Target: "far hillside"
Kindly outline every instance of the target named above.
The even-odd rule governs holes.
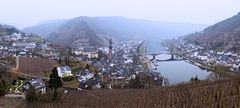
[[[240,52],[240,13],[237,14],[227,19],[208,27],[201,32],[193,33],[186,36],[185,39],[190,42],[204,47],[207,49],[209,49],[219,51],[225,50],[226,51]]]
[[[11,35],[13,33],[18,33],[21,31],[16,28],[16,27],[8,25],[0,24],[0,36],[9,35]]]
[[[128,40],[146,40],[171,38],[180,36],[185,35],[189,33],[199,31],[206,27],[205,25],[194,24],[180,23],[172,23],[166,22],[152,21],[140,19],[130,19],[122,17],[92,17],[83,16],[67,20],[60,20],[46,21],[43,23],[30,27],[24,29],[23,31],[30,33],[35,33],[51,41],[56,44],[67,46],[75,40],[80,39],[89,39],[90,44],[105,45],[107,39],[112,38],[117,41]]]

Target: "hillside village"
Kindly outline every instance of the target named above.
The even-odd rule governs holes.
[[[221,6],[223,9],[230,5],[223,2],[212,1],[207,3],[198,1],[175,5],[171,1],[167,3],[140,1],[142,2],[128,2],[130,1],[112,2],[107,1],[102,2],[74,1],[75,2],[63,1],[60,2],[43,0],[44,5],[37,2],[22,1],[6,5],[4,0],[1,4],[4,9],[0,9],[3,15],[0,19],[0,108],[100,108],[215,108],[240,108],[240,37],[240,13],[237,14],[213,25],[204,25],[215,23],[216,19],[224,18],[237,10],[238,6],[232,6],[231,12],[227,13],[213,9],[209,12],[203,11],[214,5]],[[22,23],[24,27],[18,28],[4,24],[13,22]],[[47,20],[45,18],[53,18],[54,16],[59,19]],[[41,20],[45,20],[35,25],[33,23]],[[31,14],[22,9],[31,10]],[[86,15],[75,17],[71,15]],[[13,12],[20,12],[11,16]],[[21,3],[26,4],[30,6],[23,6]],[[89,5],[94,7],[89,10]],[[121,9],[116,12],[115,8]],[[149,12],[158,12],[154,13],[149,14]],[[65,12],[72,12],[71,14]]]
[[[232,71],[233,72],[238,74],[240,71],[240,56],[238,53],[229,51],[221,51],[207,50],[202,46],[197,45],[190,43],[187,41],[183,39],[179,39],[178,42],[178,44],[176,44],[177,49],[180,51],[185,53],[185,56],[197,61],[201,61],[199,62],[207,65],[210,66],[219,66],[224,67]]]
[[[159,72],[155,72],[149,69],[146,59],[142,59],[144,56],[144,41],[135,41],[113,42],[110,38],[108,47],[100,47],[89,44],[89,40],[85,39],[80,39],[73,42],[70,47],[63,51],[58,45],[57,47],[32,34],[18,33],[13,33],[8,35],[4,35],[0,37],[2,43],[0,48],[1,56],[0,60],[1,64],[0,65],[1,69],[6,68],[8,69],[6,71],[16,75],[7,80],[11,83],[6,93],[6,97],[21,97],[26,98],[25,94],[33,87],[38,92],[42,94],[48,93],[49,90],[48,85],[49,78],[55,66],[59,76],[63,83],[64,93],[66,93],[70,90],[99,89],[106,88],[106,89],[129,88],[149,88],[153,86],[162,86],[163,78]],[[14,62],[12,63],[8,62],[11,58]],[[33,40],[29,38],[34,38]]]
[[[14,57],[17,56],[24,56],[29,57],[40,56],[40,53],[42,57],[43,56],[49,55],[50,57],[50,54],[53,50],[53,48],[49,46],[49,42],[45,42],[44,40],[37,36],[32,34],[20,33],[14,32],[14,33],[7,35],[0,36],[1,43],[0,44],[0,54],[1,54],[0,58]]]
[[[161,86],[166,85],[164,77],[158,72],[149,69],[148,59],[145,58],[145,41],[132,41],[114,42],[110,39],[107,47],[100,47],[90,44],[89,39],[79,39],[74,41],[69,47],[64,49],[59,46],[56,46],[40,38],[33,34],[19,33],[15,32],[11,34],[1,36],[1,67],[8,67],[10,72],[14,73],[18,76],[11,78],[12,86],[8,90],[9,95],[13,93],[22,94],[20,93],[26,94],[31,87],[43,94],[48,93],[48,81],[52,71],[56,67],[59,76],[63,83],[64,93],[68,93],[69,90],[101,89],[104,88],[110,89],[125,88],[150,88],[154,86]],[[239,56],[230,52],[224,52],[204,51],[203,47],[192,44],[180,38],[176,47],[180,52],[185,52],[184,56],[189,57],[200,62],[211,66],[220,65],[228,68],[235,72],[239,71]],[[9,58],[13,59],[16,62],[10,64],[7,62]],[[24,99],[26,96],[22,95]]]

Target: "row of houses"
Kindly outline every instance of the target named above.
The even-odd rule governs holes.
[[[46,93],[47,86],[43,80],[44,79],[36,78],[35,79],[27,80],[23,86],[23,92],[27,91],[26,92],[31,88],[29,87],[33,87],[37,92],[43,93],[42,94]],[[73,76],[71,69],[70,70],[69,66],[64,66],[60,67],[57,67],[57,69],[59,77],[62,77],[60,78],[68,76]]]
[[[48,74],[49,75],[54,67],[57,67],[58,75],[62,78],[68,76],[73,76],[72,72],[69,66],[60,66],[57,61],[48,59],[31,57],[25,57],[17,56],[16,59],[16,70],[18,74],[19,77],[27,79],[31,79],[29,80],[27,80],[23,86],[24,89],[22,90],[26,91],[29,90],[30,87],[32,87],[38,91],[42,93],[46,93],[46,86],[45,81],[49,78]]]
[[[106,51],[102,51],[106,56],[100,57],[102,58],[89,60],[87,62],[98,70],[98,72],[93,72],[88,69],[82,70],[73,75],[70,67],[66,66],[61,67],[56,60],[48,59],[44,59],[40,57],[17,57],[16,62],[16,67],[20,74],[21,75],[29,77],[34,78],[33,80],[28,83],[28,86],[34,83],[44,86],[44,84],[39,80],[34,80],[35,79],[47,79],[49,74],[53,68],[53,67],[57,67],[59,77],[70,76],[75,76],[79,83],[79,88],[83,89],[90,88],[99,88],[105,86],[108,88],[123,88],[127,84],[133,79],[135,79],[137,75],[145,73],[143,64],[134,63],[134,59],[133,55],[137,55],[137,50],[138,46],[142,41],[132,41],[130,42],[115,43],[113,46],[113,53],[111,62],[105,52]],[[98,51],[100,50],[93,46],[84,46],[78,54],[75,51],[73,57],[78,57],[78,55],[92,55],[96,54],[96,56],[87,56],[90,58],[98,58]],[[160,78],[161,78],[160,74],[148,73],[148,76],[152,78],[155,81],[160,84]],[[24,88],[27,89],[27,87]]]
[[[78,49],[73,49],[72,52],[73,53],[78,56],[80,55],[85,56],[87,56],[89,58],[98,58],[98,52],[99,50],[95,47],[97,46],[87,46],[83,47],[79,47]]]
[[[153,74],[156,72],[146,72],[144,69],[144,68],[143,64],[139,63],[136,62],[137,59],[133,57],[139,56],[137,55],[137,51],[138,45],[142,42],[140,41],[130,41],[128,42],[124,42],[114,43],[113,46],[113,52],[112,60],[108,62],[108,58],[102,58],[99,60],[93,61],[92,60],[91,65],[96,66],[99,71],[98,75],[100,78],[100,84],[105,84],[106,87],[111,88],[123,88],[129,84],[130,80],[137,78],[135,77],[141,74],[144,74],[154,80],[159,84],[161,83],[161,77],[160,73],[158,72],[159,74]],[[101,52],[105,52],[107,51],[103,51]]]
[[[182,40],[180,40],[179,44],[176,46],[183,51],[187,52],[189,57],[193,58],[197,60],[201,61],[206,64],[213,65],[218,65],[230,68],[233,71],[239,71],[240,69],[240,55],[237,55],[239,54],[228,51],[217,51],[209,50],[205,51],[204,52],[203,47],[195,45],[196,44],[187,43],[186,41]]]
[[[19,41],[23,41],[27,39],[28,38],[28,34],[22,33],[13,33],[10,35],[2,36],[0,37],[0,41],[8,42]]]
[[[35,41],[29,41],[32,40],[28,38],[34,38],[34,36],[30,34],[20,33],[14,33],[10,35],[2,36],[0,38],[1,41],[0,46],[0,58],[12,57],[19,56],[25,56],[29,57],[38,56],[50,57],[54,55],[55,49],[49,46],[50,44],[49,42],[39,43],[33,42]]]

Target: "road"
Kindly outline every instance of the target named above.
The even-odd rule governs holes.
[[[142,62],[144,66],[145,62],[147,65],[147,69],[145,70],[149,72],[152,71],[150,60],[146,57],[146,52],[147,54],[146,50],[147,46],[146,45],[146,41],[143,41],[138,47],[138,55],[139,53],[141,64]],[[141,49],[142,48],[144,49]]]
[[[21,80],[19,81],[20,83],[16,88],[14,92],[16,93],[20,92],[19,88],[20,90],[20,87],[22,87],[24,82]]]

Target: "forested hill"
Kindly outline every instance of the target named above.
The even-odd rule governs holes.
[[[236,52],[240,52],[240,13],[237,14],[227,19],[213,25],[208,27],[201,32],[195,33],[190,34],[185,37],[186,40],[192,43],[193,43],[206,47],[207,49],[220,50],[227,50]]]
[[[106,39],[110,37],[114,39],[112,40],[117,40],[121,41],[126,40],[138,40],[159,39],[175,37],[185,35],[189,33],[202,30],[202,29],[207,26],[203,25],[194,24],[180,23],[171,23],[165,22],[153,21],[138,19],[130,19],[122,17],[92,17],[82,16],[71,19],[65,20],[44,21],[44,23],[36,25],[32,27],[25,28],[24,31],[30,33],[35,33],[58,44],[67,45],[76,39],[89,39],[92,44],[99,44],[99,45],[103,44]]]
[[[16,28],[13,26],[0,24],[0,36],[9,35],[13,33],[19,33],[20,31]]]

